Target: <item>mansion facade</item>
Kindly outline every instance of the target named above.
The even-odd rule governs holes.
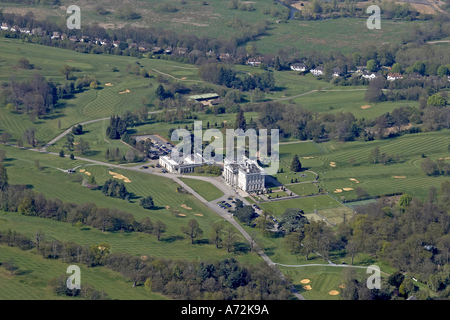
[[[258,165],[256,160],[251,160],[244,156],[241,160],[237,161],[230,161],[225,158],[224,163],[223,177],[226,183],[232,187],[235,187],[247,192],[251,192],[260,191],[265,188],[265,170]]]

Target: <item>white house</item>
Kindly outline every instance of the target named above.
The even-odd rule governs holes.
[[[321,66],[319,66],[315,68],[310,70],[310,74],[311,73],[316,76],[324,75],[323,74],[324,68]]]
[[[181,174],[194,172],[195,167],[202,166],[205,162],[204,158],[198,153],[191,155],[177,161],[168,156],[163,156],[159,158],[159,164],[169,172],[172,173],[176,173]]]
[[[6,23],[2,23],[0,29],[5,31],[10,29],[10,26]]]
[[[389,73],[387,76],[387,80],[392,81],[400,79],[404,78],[403,77],[400,73]]]
[[[232,187],[236,187],[244,191],[248,192],[252,192],[262,190],[265,188],[265,170],[258,165],[256,160],[251,160],[244,156],[244,157],[237,161],[224,160],[224,166],[223,177],[226,183]]]
[[[261,60],[258,58],[249,58],[247,61],[247,65],[255,66],[259,66],[261,64]]]
[[[373,72],[363,72],[362,75],[363,78],[371,80],[376,78],[378,76],[377,73]]]
[[[333,68],[332,71],[332,76],[336,77],[340,77],[343,73],[341,69],[337,67],[335,68]]]
[[[303,63],[297,63],[295,64],[294,64],[290,66],[291,70],[302,72],[305,72],[307,69],[307,65]]]

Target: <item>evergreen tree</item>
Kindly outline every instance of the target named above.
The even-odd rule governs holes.
[[[154,204],[153,199],[151,196],[147,196],[146,198],[142,198],[140,201],[140,206],[141,206],[146,209],[150,209],[149,210],[154,208]]]
[[[278,56],[277,56],[275,61],[274,68],[277,71],[281,71],[282,69],[282,67]]]
[[[296,154],[293,159],[291,163],[290,170],[296,172],[300,172],[302,170],[302,166],[300,161],[299,160],[298,155]]]
[[[1,191],[6,190],[6,189],[8,186],[8,177],[6,169],[3,164],[0,164],[0,189]]]
[[[64,151],[62,148],[59,153],[60,158],[61,157],[64,157]]]
[[[162,84],[159,84],[159,85],[156,90],[155,93],[159,100],[163,101],[166,97],[166,93],[164,88]]]
[[[246,120],[244,116],[244,113],[242,109],[240,109],[236,117],[235,126],[234,124],[234,129],[239,129],[239,128],[244,130],[245,132],[246,126]]]

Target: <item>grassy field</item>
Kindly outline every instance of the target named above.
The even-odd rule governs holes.
[[[382,102],[378,103],[370,104],[370,108],[361,109],[362,106],[368,106],[367,102],[364,101],[365,89],[352,89],[344,90],[340,87],[333,87],[328,90],[324,90],[320,92],[315,92],[293,99],[294,102],[302,106],[306,109],[316,112],[329,112],[333,113],[346,112],[350,112],[357,118],[362,118],[371,119],[393,110],[401,106],[418,106],[417,101]]]
[[[13,257],[19,269],[14,276],[0,266],[0,300],[45,300],[74,299],[67,297],[57,296],[48,288],[47,283],[50,279],[66,273],[67,268],[70,264],[62,262],[61,260],[43,259],[41,255],[31,252],[24,252],[17,248],[8,247],[2,245],[0,248],[0,255],[3,262]],[[124,281],[124,277],[117,272],[111,270],[104,267],[87,268],[84,264],[76,264],[80,267],[81,275],[81,285],[86,284],[90,284],[97,290],[106,292],[111,299],[116,300],[163,300],[168,299],[162,295],[152,292],[142,286],[132,287],[132,283]]]
[[[200,37],[205,36],[214,38],[231,39],[240,32],[226,24],[236,18],[251,24],[266,20],[272,24],[266,34],[249,43],[256,46],[262,54],[276,54],[280,48],[292,47],[305,51],[310,50],[331,52],[336,50],[351,54],[357,48],[364,48],[368,45],[377,45],[385,43],[396,43],[412,25],[423,24],[430,22],[415,21],[411,22],[383,20],[382,28],[371,30],[366,27],[366,19],[343,18],[320,21],[296,21],[290,20],[286,23],[275,23],[280,17],[262,13],[266,9],[275,9],[280,12],[286,9],[281,5],[269,0],[261,0],[252,3],[242,2],[253,5],[254,11],[232,10],[228,9],[229,1],[209,0],[205,4],[201,1],[187,1],[183,4],[176,0],[165,0],[164,4],[171,4],[177,8],[177,12],[166,12],[159,10],[160,1],[154,0],[145,0],[141,1],[129,0],[125,2],[100,0],[93,3],[83,0],[61,0],[61,6],[0,4],[0,8],[8,7],[4,11],[24,14],[30,10],[39,19],[46,19],[59,23],[64,23],[68,16],[62,8],[71,5],[78,5],[82,10],[83,23],[89,23],[97,22],[100,26],[109,29],[127,26],[144,27],[157,26],[161,28],[173,30],[182,34],[194,34]],[[125,5],[132,8],[141,15],[141,19],[125,21],[117,18],[114,13],[118,8]],[[96,5],[103,6],[109,14],[102,15],[96,14],[94,10]]]
[[[0,105],[0,129],[9,133],[16,139],[22,136],[25,129],[33,126],[37,129],[36,136],[39,141],[47,142],[65,129],[73,125],[87,120],[108,117],[114,114],[121,114],[128,110],[133,110],[143,106],[141,99],[145,98],[150,108],[156,99],[154,92],[158,84],[155,79],[159,71],[176,77],[178,72],[182,72],[186,80],[199,80],[196,69],[182,69],[182,64],[164,60],[142,59],[138,62],[150,73],[150,77],[146,78],[128,73],[126,69],[127,65],[135,65],[137,58],[109,55],[93,55],[78,53],[73,51],[32,44],[26,44],[17,40],[0,38],[0,45],[2,49],[2,55],[0,59],[0,81],[9,81],[12,74],[17,82],[29,78],[33,73],[38,73],[56,82],[65,83],[65,78],[57,71],[65,64],[79,68],[81,72],[74,72],[75,76],[80,77],[86,75],[95,76],[100,83],[98,90],[91,89],[75,94],[75,99],[63,99],[55,108],[53,113],[32,123],[26,115],[12,114]],[[25,70],[16,68],[17,60],[21,57],[26,57],[33,65],[43,70]],[[118,68],[120,72],[113,72],[112,67]],[[109,82],[114,86],[104,86]],[[119,94],[127,90],[131,91],[128,93]],[[58,122],[61,122],[61,129],[58,128]]]
[[[355,198],[354,190],[346,190],[342,188],[351,188],[362,187],[371,195],[399,192],[409,193],[413,196],[424,198],[428,192],[429,187],[434,186],[438,187],[442,182],[448,179],[444,176],[432,177],[427,176],[420,170],[420,163],[425,159],[421,158],[422,153],[435,161],[439,158],[449,156],[447,148],[449,143],[447,130],[436,132],[411,134],[391,139],[366,142],[360,141],[341,143],[331,141],[317,145],[323,152],[316,152],[312,158],[308,159],[300,158],[303,166],[319,174],[320,185],[333,196],[340,200]],[[404,161],[400,163],[387,165],[377,164],[369,164],[367,159],[371,149],[378,146],[382,152],[393,155],[403,155]],[[280,145],[280,158],[283,163],[289,164],[295,154],[300,154],[306,143]],[[342,192],[333,193],[338,189],[342,189]],[[354,165],[350,164],[349,160],[354,160]],[[333,161],[336,167],[330,166]]]
[[[213,185],[211,183],[200,180],[185,178],[180,178],[180,180],[181,180],[194,190],[207,201],[211,201],[219,198],[223,196],[225,194]]]
[[[256,44],[261,52],[276,54],[280,48],[285,48],[287,44],[294,48],[300,48],[304,51],[314,50],[325,52],[340,51],[344,53],[351,53],[366,46],[371,44],[376,45],[387,43],[397,43],[399,38],[410,28],[414,25],[423,24],[424,22],[416,21],[412,22],[383,20],[382,29],[375,29],[371,30],[367,28],[366,23],[367,19],[344,18],[319,21],[288,21],[288,23],[281,23],[276,25],[273,29],[269,31],[267,36],[260,37],[260,39],[251,43]]]
[[[313,212],[315,208],[318,210],[330,208],[342,207],[342,204],[337,201],[331,197],[327,195],[322,195],[318,196],[304,198],[300,198],[284,200],[261,203],[260,206],[269,211],[273,211],[275,216],[279,217],[283,214],[286,209],[291,208],[298,208],[302,209],[306,213]]]
[[[177,184],[170,179],[123,169],[111,169],[101,166],[83,166],[85,170],[93,175],[99,185],[113,176],[108,171],[122,174],[130,179],[131,183],[126,183],[127,190],[134,195],[130,202],[123,200],[104,196],[100,190],[90,190],[84,187],[79,183],[70,181],[67,174],[53,167],[57,166],[64,169],[72,168],[72,162],[66,158],[52,157],[58,162],[52,166],[46,165],[52,161],[49,155],[6,147],[7,158],[6,162],[10,184],[26,184],[31,186],[34,191],[43,193],[50,198],[58,198],[64,201],[78,203],[93,202],[100,207],[113,207],[127,212],[131,212],[138,221],[145,217],[150,217],[152,221],[161,220],[167,225],[167,232],[162,237],[162,241],[158,242],[154,236],[136,233],[103,233],[95,229],[81,230],[68,224],[49,220],[22,216],[15,214],[8,214],[7,222],[3,223],[0,228],[11,227],[32,236],[39,224],[49,237],[61,240],[72,240],[78,243],[89,243],[103,241],[110,243],[114,252],[129,252],[135,254],[150,254],[156,256],[183,259],[199,259],[203,257],[218,257],[229,256],[225,250],[214,250],[213,246],[201,244],[191,246],[188,240],[184,238],[180,230],[181,226],[186,224],[188,219],[196,219],[204,232],[204,238],[208,238],[211,223],[222,219],[193,196],[188,194],[180,194],[176,192]],[[152,196],[157,210],[147,210],[139,206],[140,197]],[[37,158],[44,169],[40,170],[36,169],[32,160],[23,160],[32,157]],[[257,255],[251,254],[247,259],[258,261]],[[80,173],[80,168],[77,173],[84,177],[88,176],[84,173]]]

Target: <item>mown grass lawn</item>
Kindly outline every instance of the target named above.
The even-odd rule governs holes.
[[[180,179],[195,191],[207,201],[211,201],[219,198],[223,196],[225,194],[221,191],[216,187],[210,183],[205,181],[194,179],[184,178],[180,178]]]

